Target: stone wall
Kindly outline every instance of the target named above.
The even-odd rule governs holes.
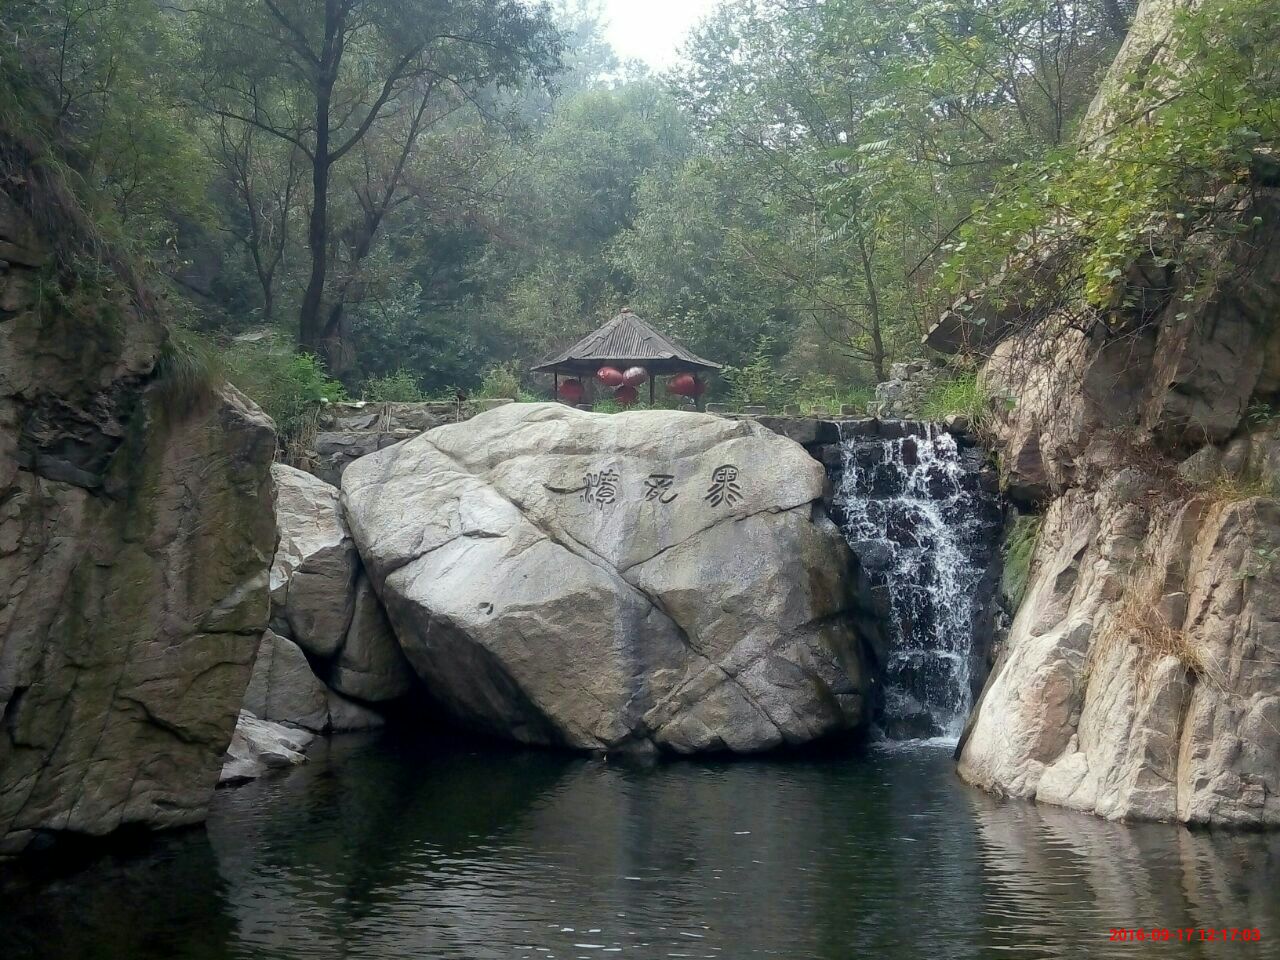
[[[346,467],[359,458],[439,426],[465,421],[480,412],[513,402],[507,399],[457,402],[349,402],[325,405],[316,411],[316,431],[299,454],[291,458],[291,464],[312,474],[332,485],[337,486]]]
[[[890,379],[877,385],[875,389],[875,399],[869,403],[867,412],[872,416],[890,419],[920,419],[923,414],[923,408],[930,392],[940,379],[946,376],[946,372],[924,360],[916,360],[891,364]]]

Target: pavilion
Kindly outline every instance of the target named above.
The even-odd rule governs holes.
[[[554,373],[555,377],[555,395],[559,397],[560,376],[578,377],[590,385],[601,367],[610,366],[621,370],[638,365],[648,371],[649,399],[651,406],[654,401],[654,385],[657,377],[687,373],[695,375],[708,373],[721,369],[720,365],[699,357],[654,329],[625,306],[618,315],[570,347],[532,368],[534,372]]]

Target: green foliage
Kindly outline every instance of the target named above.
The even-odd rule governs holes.
[[[974,371],[949,379],[938,381],[926,395],[921,406],[921,416],[928,420],[941,420],[952,415],[967,416],[972,424],[980,424],[988,415],[990,408],[990,398]]]
[[[257,403],[275,422],[282,440],[286,441],[304,433],[319,404],[345,401],[350,399],[341,383],[326,376],[318,360],[312,355],[294,352],[282,339],[266,343],[235,343],[222,355],[227,379]]]
[[[1133,9],[1133,0],[946,0],[739,1],[719,5],[693,36],[685,62],[661,81],[615,64],[591,0],[560,0],[558,37],[540,5],[503,2],[319,4],[302,0],[197,0],[177,13],[146,0],[18,0],[0,14],[0,74],[0,124],[48,141],[40,159],[76,185],[96,237],[129,244],[177,281],[171,290],[196,315],[190,326],[224,335],[311,311],[322,335],[306,341],[367,398],[410,399],[463,388],[477,396],[528,397],[519,384],[531,363],[601,323],[624,304],[726,369],[727,400],[772,408],[861,406],[890,361],[910,351],[950,297],[950,284],[990,275],[1028,233],[1051,238],[1061,217],[1081,220],[1099,236],[1086,272],[1092,294],[1148,236],[1136,227],[1154,209],[1197,215],[1164,202],[1171,196],[1199,197],[1206,163],[1228,170],[1268,136],[1271,73],[1241,38],[1256,27],[1261,51],[1276,19],[1260,0],[1211,0],[1211,25],[1184,33],[1180,55],[1209,85],[1156,111],[1157,123],[1128,125],[1087,172],[1067,144]],[[279,345],[239,344],[227,364],[289,431],[296,428],[299,397],[338,396],[335,383]],[[316,110],[329,103],[329,157],[316,150]],[[324,181],[326,221],[312,240],[313,189]],[[975,404],[959,389],[937,402],[950,413]],[[561,52],[568,69],[555,89],[541,85]],[[1182,64],[1141,80],[1151,90],[1173,81]],[[323,297],[306,297],[315,266],[325,266]],[[325,52],[321,37],[346,38]],[[185,360],[171,358],[175,384]]]
[[[211,397],[214,391],[225,379],[224,365],[212,343],[194,332],[178,326],[171,326],[156,362],[155,381],[161,400],[160,408],[170,415],[179,417],[199,407]]]
[[[804,414],[820,408],[834,415],[839,413],[842,406],[851,406],[862,412],[874,398],[874,389],[866,386],[841,386],[833,376],[818,374],[809,374],[797,379],[790,392],[787,403],[797,405]]]
[[[479,388],[473,395],[478,399],[506,399],[521,400],[530,395],[522,388],[520,376],[520,365],[514,361],[503,364],[496,364],[487,370]]]
[[[1007,536],[1003,549],[1003,565],[1001,581],[1001,591],[1010,610],[1016,610],[1024,598],[1030,575],[1032,562],[1039,539],[1042,522],[1040,516],[1022,515],[1017,518]]]
[[[365,382],[361,391],[361,399],[374,402],[419,402],[425,399],[415,376],[403,367],[386,376],[369,378]]]
[[[1245,421],[1249,426],[1254,427],[1267,423],[1276,418],[1280,414],[1272,404],[1264,401],[1253,401],[1246,410]]]
[[[1181,269],[1192,237],[1198,246],[1213,242],[1212,231],[1237,229],[1212,221],[1221,185],[1247,180],[1255,149],[1274,146],[1280,138],[1280,10],[1269,0],[1210,0],[1193,11],[1178,12],[1170,41],[1153,63],[1142,62],[1119,90],[1108,91],[1107,109],[1082,145],[1053,149],[1040,161],[1011,168],[988,203],[981,207],[951,248],[946,277],[955,289],[965,289],[1008,264],[1030,262],[1055,250],[1070,253],[1048,284],[1050,293],[1063,286],[1064,278],[1079,274],[1086,303],[1111,308],[1124,302],[1126,270],[1139,258],[1149,258],[1155,267]]]
[[[755,405],[766,406],[772,410],[781,408],[787,400],[787,386],[775,372],[775,340],[765,335],[758,340],[750,360],[741,366],[726,365],[721,374],[726,387],[725,395],[728,402],[738,406]]]
[[[176,21],[150,0],[63,0],[57,3],[10,3],[0,15],[0,40],[7,52],[0,59],[0,122],[5,130],[45,141],[41,162],[61,165],[63,181],[73,185],[107,241],[118,251],[150,256],[159,263],[170,262],[176,251],[176,223],[185,216],[208,217],[210,210],[205,198],[212,166],[199,148],[192,117],[172,99],[173,77],[182,42]]]

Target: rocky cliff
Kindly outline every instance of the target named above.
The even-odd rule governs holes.
[[[1105,311],[1071,304],[1020,328],[996,348],[984,372],[990,392],[1005,399],[992,427],[1007,489],[1024,507],[1042,513],[1022,601],[958,754],[963,778],[994,791],[1074,807],[1110,817],[1240,825],[1280,824],[1280,504],[1277,500],[1275,405],[1280,383],[1280,191],[1258,173],[1239,182],[1218,186],[1211,216],[1191,230],[1180,270],[1153,259],[1129,265],[1118,307]],[[1123,83],[1132,64],[1159,62],[1173,4],[1146,2],[1086,127],[1097,129],[1108,106],[1105,92]]]
[[[83,222],[58,201],[58,186],[35,173],[6,179],[0,197],[0,856],[13,855],[57,833],[100,835],[126,825],[161,827],[200,821],[214,789],[268,615],[268,575],[275,541],[269,473],[276,444],[272,422],[235,391],[182,372],[181,356],[129,277],[93,258]]]

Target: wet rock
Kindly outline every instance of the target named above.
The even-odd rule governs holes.
[[[312,734],[295,728],[262,720],[247,711],[241,711],[220,773],[219,786],[234,786],[257,779],[273,770],[286,769],[306,762],[305,751],[314,738]]]

